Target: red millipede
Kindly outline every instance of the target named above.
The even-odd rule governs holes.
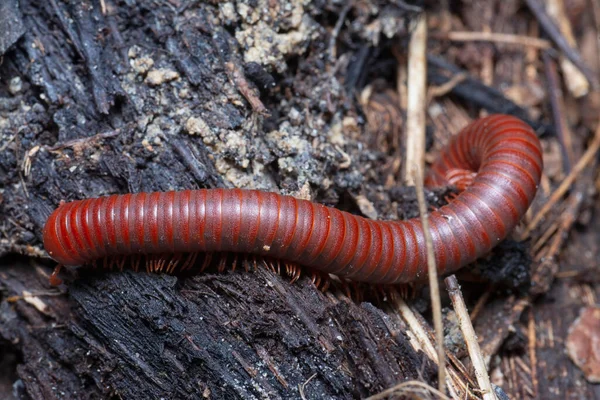
[[[50,256],[60,264],[71,266],[86,264],[101,258],[126,256],[224,252],[243,253],[272,258],[304,266],[323,273],[334,274],[349,280],[383,284],[405,283],[426,278],[427,265],[424,234],[420,219],[401,221],[374,221],[319,204],[273,193],[235,189],[205,189],[175,192],[126,194],[71,202],[60,205],[49,218],[44,229],[44,245]],[[542,153],[539,139],[527,124],[511,116],[494,115],[474,121],[460,132],[442,152],[431,168],[425,182],[428,187],[455,185],[466,188],[448,204],[430,213],[430,226],[437,266],[441,274],[457,270],[488,252],[513,229],[527,210],[535,195],[542,171]],[[181,258],[174,257],[165,269],[172,273]],[[189,267],[189,256],[183,268]]]

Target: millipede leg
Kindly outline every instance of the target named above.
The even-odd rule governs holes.
[[[331,282],[329,278],[325,278],[327,279],[324,279],[323,287],[321,289],[322,292],[326,292],[329,287]]]
[[[146,255],[145,260],[145,264],[147,274],[148,273],[152,273],[152,255]]]
[[[264,259],[263,262],[267,269],[274,273],[276,272],[276,270],[272,260],[269,259],[269,260]]]
[[[114,267],[116,263],[116,256],[111,256],[109,260],[109,270],[112,271],[113,271]]]
[[[203,272],[210,264],[212,259],[213,253],[205,253],[205,255],[202,266],[201,267],[200,272]],[[195,253],[196,255],[199,253]],[[194,259],[195,261],[195,258]]]
[[[358,302],[362,302],[364,298],[363,293],[363,291],[357,282],[352,282],[351,284],[356,294],[355,299]]]
[[[139,255],[134,255],[132,258],[132,269],[136,272],[138,272],[140,263],[141,261],[141,256]]]
[[[294,283],[300,278],[301,274],[301,269],[298,265],[290,263],[286,263],[286,267],[287,273],[291,278],[290,283]]]
[[[382,288],[381,285],[376,285],[374,288],[373,292],[377,303],[381,303],[382,297],[385,298],[385,294],[382,292]]]
[[[157,259],[156,264],[155,272],[162,273],[162,272],[167,261],[166,255],[159,255]]]
[[[175,253],[168,265],[166,271],[169,274],[173,274],[182,257],[182,254],[180,253]]]
[[[321,279],[320,274],[313,272],[312,275],[312,281],[314,285],[315,285],[318,289],[321,282]]]
[[[155,272],[156,262],[156,257],[155,255],[151,255],[149,265],[150,273],[154,273]]]
[[[199,254],[198,252],[194,252],[196,253],[192,253],[192,255],[188,269],[190,269],[195,265],[197,258]]]
[[[343,281],[342,291],[348,298],[352,298],[351,288],[348,281]]]
[[[444,200],[448,203],[452,202],[452,201],[458,197],[458,194],[456,193],[451,193],[445,196],[444,195]]]
[[[232,271],[233,273],[236,269],[238,258],[238,254],[236,254],[238,253],[234,254],[234,257],[232,263]]]
[[[406,285],[402,285],[397,289],[399,289],[397,293],[403,298],[408,298],[409,296],[409,287]]]
[[[220,258],[219,260],[217,269],[219,273],[223,273],[226,268],[226,265],[227,259],[226,255],[220,254]]]
[[[197,256],[197,253],[188,253],[188,254],[185,260],[180,269],[180,271],[185,271],[190,268],[193,265],[192,260],[195,259],[194,255],[196,254]]]
[[[120,272],[122,272],[127,258],[126,256],[122,256],[117,259],[117,266]]]

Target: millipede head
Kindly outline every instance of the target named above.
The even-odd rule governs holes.
[[[63,282],[58,276],[62,270],[63,266],[62,264],[58,264],[53,271],[49,279],[50,285],[56,287],[56,286],[60,286]]]

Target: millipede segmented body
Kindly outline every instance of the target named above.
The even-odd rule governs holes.
[[[153,254],[213,252],[247,253],[299,264],[320,272],[334,274],[349,280],[385,284],[403,283],[424,279],[427,269],[424,233],[419,219],[400,221],[374,221],[319,204],[273,193],[233,189],[207,189],[176,192],[127,194],[69,202],[59,206],[49,218],[44,229],[44,245],[51,257],[63,265],[82,265],[101,258]],[[441,274],[456,270],[487,253],[513,229],[527,210],[535,195],[542,171],[542,153],[539,140],[530,127],[523,122],[510,116],[494,115],[473,122],[457,135],[434,163],[426,180],[427,187],[454,185],[467,188],[448,204],[430,213],[430,224],[437,266]]]

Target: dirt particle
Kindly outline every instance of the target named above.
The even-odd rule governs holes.
[[[180,76],[178,72],[173,70],[167,69],[155,69],[148,72],[145,82],[152,86],[157,86],[162,84],[166,82],[172,81],[179,78]]]
[[[13,95],[15,95],[22,91],[22,82],[21,78],[17,76],[11,79],[9,85],[9,92]]]
[[[279,73],[284,71],[288,68],[285,59],[286,55],[297,54],[303,54],[310,39],[319,26],[308,16],[304,15],[297,29],[281,34],[276,32],[267,23],[260,21],[244,30],[236,32],[236,38],[241,45],[247,49],[244,55],[244,59],[246,63],[255,62],[262,65],[272,65]]]
[[[188,133],[192,135],[199,135],[204,138],[207,137],[212,137],[211,143],[214,139],[214,134],[211,129],[205,121],[200,117],[191,117],[186,121],[185,128]]]
[[[231,2],[227,2],[219,4],[220,18],[226,22],[228,24],[232,24],[236,22],[237,22],[238,18],[234,4]]]
[[[154,61],[152,58],[148,57],[141,57],[143,58],[133,59],[130,62],[131,67],[139,74],[144,74],[148,72],[152,67],[154,65]]]
[[[378,214],[372,202],[367,199],[364,195],[361,194],[354,197],[357,205],[363,214],[369,218],[375,220],[378,218]]]

